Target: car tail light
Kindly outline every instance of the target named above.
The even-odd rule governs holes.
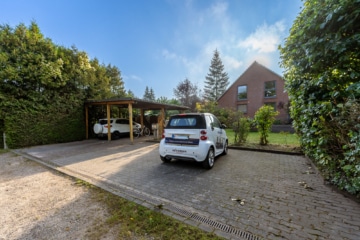
[[[165,138],[165,131],[163,131],[162,135],[162,139]]]
[[[203,141],[208,139],[207,135],[205,134],[207,134],[206,130],[202,130],[200,131],[201,137],[200,135],[200,140],[204,140]]]

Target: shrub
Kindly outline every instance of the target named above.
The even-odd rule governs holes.
[[[293,125],[299,136],[304,153],[313,160],[328,180],[340,188],[360,197],[360,120],[359,116],[360,82],[360,53],[359,48],[360,30],[360,2],[352,0],[330,1],[305,0],[303,9],[295,21],[290,31],[290,35],[285,41],[284,46],[280,47],[280,51],[286,84],[286,89],[291,100],[291,116],[293,120]]]
[[[239,117],[233,124],[234,138],[234,143],[235,145],[239,145],[246,142],[248,136],[250,131],[250,121],[249,119],[244,117]]]
[[[231,127],[235,120],[239,118],[238,113],[238,111],[234,111],[234,109],[228,108],[222,108],[218,106],[216,102],[207,102],[203,104],[197,104],[197,111],[203,113],[208,112],[213,114],[218,118],[220,122],[224,124],[228,127]]]
[[[272,125],[275,120],[275,117],[279,114],[276,110],[275,112],[273,107],[268,105],[264,105],[255,113],[255,117],[254,120],[256,124],[258,130],[260,134],[260,145],[267,145],[268,143],[268,134],[270,133]]]

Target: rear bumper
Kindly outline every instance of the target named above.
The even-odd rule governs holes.
[[[169,144],[165,144],[165,139],[160,140],[159,151],[160,156],[165,157],[174,158],[184,160],[195,161],[200,162],[204,161],[208,153],[208,151],[210,147],[210,145],[205,142],[200,142],[199,145],[187,145]]]

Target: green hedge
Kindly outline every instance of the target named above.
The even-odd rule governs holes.
[[[76,111],[65,113],[55,111],[47,112],[18,112],[15,114],[6,117],[5,122],[6,141],[9,148],[19,148],[38,145],[67,142],[81,140],[85,139],[85,122],[83,108],[81,108]]]

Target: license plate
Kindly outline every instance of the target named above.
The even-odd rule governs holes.
[[[176,153],[185,153],[188,151],[181,149],[173,149],[172,151]]]
[[[174,134],[173,133],[172,138],[177,139],[189,139],[189,135]]]

